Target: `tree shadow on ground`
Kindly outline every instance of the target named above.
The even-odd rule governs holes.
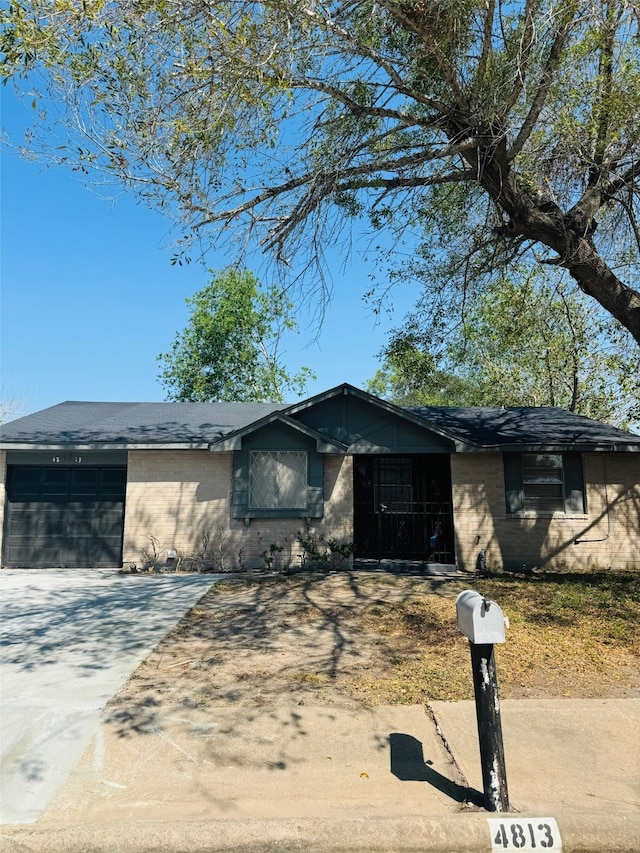
[[[581,617],[593,621],[605,613],[610,620],[618,616],[628,620],[628,607],[635,602],[640,602],[640,586],[637,573],[626,571],[560,571],[538,570],[527,574],[487,574],[476,583],[480,592],[492,596],[499,587],[502,604],[507,606],[511,602],[516,602],[521,615],[533,624],[567,627],[575,626]]]
[[[204,594],[207,584],[213,584],[214,580],[200,576],[177,578],[169,576],[151,576],[143,578],[117,577],[115,572],[98,574],[93,578],[80,574],[74,576],[74,570],[62,570],[47,587],[41,583],[37,570],[33,570],[33,583],[27,581],[19,593],[4,596],[0,634],[0,653],[2,662],[25,672],[32,672],[64,662],[74,676],[89,677],[97,670],[108,670],[118,657],[140,654],[157,642],[159,624],[171,625],[176,613],[185,611],[187,604],[181,604],[181,589],[193,601],[188,591],[191,585],[199,586]],[[167,608],[155,618],[160,598],[167,601]]]
[[[323,690],[329,690],[342,678],[349,678],[366,667],[372,656],[392,663],[399,657],[393,636],[377,635],[363,644],[359,617],[364,607],[377,602],[404,602],[427,593],[443,594],[447,581],[439,577],[400,584],[387,583],[384,577],[344,572],[335,574],[313,573],[282,577],[242,578],[217,584],[173,630],[111,703],[119,712],[111,721],[117,723],[120,736],[148,731],[149,704],[144,696],[169,708],[206,712],[210,706],[232,705],[239,725],[253,721],[257,716],[273,714],[274,723],[280,717],[272,711],[281,702],[323,701]],[[226,733],[233,736],[234,720],[225,720]],[[357,700],[344,697],[350,707],[358,704]],[[289,734],[296,735],[294,725]]]

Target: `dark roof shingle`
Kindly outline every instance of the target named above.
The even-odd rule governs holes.
[[[0,443],[7,448],[64,447],[82,446],[111,448],[142,447],[205,447],[266,417],[276,411],[291,412],[291,417],[303,419],[304,404],[252,403],[182,403],[174,402],[146,403],[88,402],[68,401],[8,423],[1,427]],[[399,408],[345,385],[326,394],[353,393],[381,406],[407,416],[455,442],[458,450],[521,449],[595,449],[640,450],[640,437],[559,408],[507,408],[419,406]],[[314,397],[308,403],[314,405]]]
[[[460,440],[483,448],[519,446],[596,447],[602,449],[607,446],[618,447],[627,446],[640,448],[640,437],[624,431],[563,409],[551,407],[511,407],[507,408],[420,406],[413,406],[404,408],[426,422]]]
[[[68,401],[3,425],[1,429],[1,443],[67,445],[204,445],[284,407],[281,403],[181,403],[176,402],[144,403],[90,402]]]

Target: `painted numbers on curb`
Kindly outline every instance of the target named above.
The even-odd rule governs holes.
[[[501,853],[515,851],[538,851],[542,853],[546,851],[553,851],[557,853],[562,850],[562,841],[557,823],[554,818],[544,817],[536,818],[525,817],[518,819],[506,818],[487,818],[491,839],[491,845],[492,853]]]

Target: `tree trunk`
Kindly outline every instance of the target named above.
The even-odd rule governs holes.
[[[548,217],[532,204],[525,212],[524,221],[516,222],[512,220],[510,230],[527,238],[535,240],[553,249],[558,255],[557,265],[567,270],[583,292],[595,299],[603,308],[626,327],[640,346],[640,293],[627,285],[618,278],[599,254],[589,239],[576,233],[576,227],[570,217],[558,211]]]
[[[467,152],[463,155],[478,174],[478,181],[508,218],[507,233],[543,244],[554,250],[559,257],[553,263],[565,268],[583,291],[594,299],[629,331],[640,346],[640,293],[620,280],[598,253],[588,234],[587,227],[593,228],[593,219],[576,221],[574,217],[565,213],[551,201],[536,202],[532,197],[521,190],[507,160],[504,137],[492,145]]]

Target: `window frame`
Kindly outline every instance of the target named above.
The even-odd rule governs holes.
[[[583,471],[582,454],[574,452],[537,451],[503,452],[506,513],[508,517],[555,517],[559,518],[582,517],[587,515],[586,491]],[[530,483],[525,483],[524,456],[560,456],[562,467],[562,483],[549,483],[549,485],[561,485],[562,499],[562,508],[545,510],[531,506],[527,504],[526,485],[534,485],[533,479]],[[541,482],[537,482],[538,487],[545,485]]]
[[[314,441],[297,433],[275,428],[271,430],[262,430],[243,439],[242,447],[233,451],[232,466],[231,511],[232,519],[242,519],[247,525],[253,519],[289,519],[322,518],[324,514],[324,455],[317,450]],[[307,461],[306,508],[257,508],[249,506],[250,496],[250,455],[252,451],[306,451]]]
[[[291,511],[306,512],[309,500],[308,489],[309,455],[306,450],[296,449],[280,450],[254,449],[249,451],[249,474],[248,507],[250,511]],[[254,492],[259,490],[266,492],[265,487],[258,487],[254,488],[255,470],[258,464],[258,459],[265,460],[272,459],[276,481],[273,492],[279,496],[284,483],[278,482],[281,462],[279,457],[294,457],[303,461],[304,471],[297,471],[295,476],[300,477],[304,485],[300,492],[300,503],[253,503]],[[291,491],[285,487],[283,491],[287,494]]]
[[[525,512],[531,512],[540,515],[560,513],[565,513],[565,482],[563,458],[561,453],[523,453],[521,458],[522,462],[522,472]],[[549,459],[560,464],[550,465],[544,464]],[[545,507],[545,502],[550,505]]]

